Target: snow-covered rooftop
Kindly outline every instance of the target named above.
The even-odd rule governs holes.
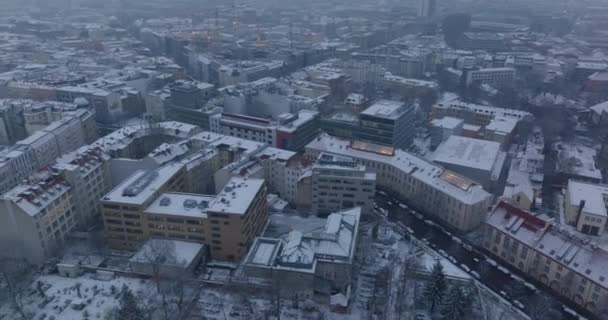
[[[151,214],[174,215],[185,217],[207,218],[207,210],[211,202],[215,200],[216,196],[182,193],[163,193],[151,204],[146,208],[145,213]]]
[[[187,267],[194,261],[196,257],[203,248],[203,244],[176,240],[158,239],[148,239],[129,261],[133,262],[148,263],[152,261],[156,263],[162,261],[161,265],[168,266],[178,266]]]
[[[138,171],[131,176],[103,197],[102,201],[114,202],[127,204],[142,205],[161,190],[176,173],[183,168],[182,164],[173,163],[164,166],[156,170],[147,171],[143,170]]]
[[[578,206],[584,200],[584,205],[583,209],[585,213],[601,216],[607,216],[606,201],[608,198],[608,186],[592,184],[573,180],[569,180],[567,187],[567,197],[569,197],[569,203],[573,206]]]
[[[431,125],[435,127],[438,127],[446,129],[453,129],[463,124],[464,120],[459,118],[451,117],[446,117],[448,116],[438,119],[434,119],[431,121]]]
[[[492,171],[499,157],[500,149],[500,144],[496,142],[458,136],[450,136],[447,140],[440,144],[434,153],[432,157],[434,161],[439,163],[455,165],[487,171]]]
[[[508,134],[512,133],[517,125],[518,121],[512,117],[497,117],[490,121],[490,123],[484,128],[487,130],[492,131],[497,133]]]
[[[558,152],[558,172],[595,180],[600,182],[602,178],[602,172],[597,168],[596,163],[597,152],[595,148],[580,144],[576,144],[559,142],[554,145]]]
[[[435,164],[413,155],[400,149],[392,150],[386,150],[383,148],[380,150],[359,148],[355,149],[351,147],[351,142],[333,137],[327,134],[321,134],[305,147],[308,150],[312,150],[320,152],[325,152],[348,156],[358,159],[362,159],[386,164],[391,166],[406,173],[415,179],[419,180],[435,190],[445,193],[463,202],[472,204],[481,202],[492,196],[480,186],[471,182],[461,183],[468,180]]]
[[[257,179],[233,177],[224,187],[222,191],[218,194],[216,199],[209,205],[209,211],[213,212],[237,214],[245,214],[259,192],[264,186],[264,179]]]
[[[405,108],[403,108],[403,102],[387,100],[379,100],[363,111],[362,110],[361,114],[373,117],[386,119],[395,120],[402,116],[405,111]]]

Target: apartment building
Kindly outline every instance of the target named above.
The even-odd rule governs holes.
[[[62,248],[69,234],[77,224],[74,204],[68,184],[60,177],[56,175],[47,175],[40,179],[27,184],[22,184],[3,194],[0,198],[0,256],[6,256],[24,259],[31,263],[38,264],[55,254],[58,250]]]
[[[111,185],[110,180],[108,163],[109,157],[105,154],[97,147],[85,147],[77,151],[67,154],[57,159],[57,163],[50,168],[51,172],[59,174],[72,188],[73,197],[77,221],[82,230],[91,226],[92,222],[101,221],[101,211],[97,201],[104,196],[109,190]]]
[[[442,221],[447,225],[459,231],[469,231],[482,224],[493,197],[478,184],[451,171],[401,150],[359,141],[346,141],[322,133],[306,147],[306,155],[311,159],[316,159],[322,153],[334,154],[353,158],[372,172],[376,173],[376,186],[393,193],[411,205],[432,216]]]
[[[18,146],[0,152],[0,193],[3,193],[16,186],[21,180],[26,178],[37,169],[36,162],[33,150],[28,146]]]
[[[544,284],[560,295],[600,317],[605,315],[604,305],[608,298],[608,273],[605,267],[608,262],[608,252],[588,240],[580,239],[563,228],[553,223],[548,217],[538,216],[518,208],[502,200],[494,208],[483,227],[483,247],[500,259]]]
[[[455,99],[447,99],[434,105],[431,111],[431,117],[434,119],[442,118],[447,116],[464,119],[465,123],[484,127],[490,124],[493,119],[498,118],[512,117],[520,121],[532,119],[532,114],[525,111],[493,107],[469,103]]]
[[[365,166],[358,164],[353,158],[325,153],[321,153],[312,168],[312,213],[319,215],[325,215],[334,212],[355,207],[361,207],[362,214],[369,214],[372,208],[376,182],[376,174],[366,170]]]
[[[608,216],[608,186],[594,184],[572,180],[569,180],[566,189],[566,194],[564,198],[564,210],[566,223],[575,226],[577,231],[590,235],[597,236],[604,233]]]
[[[135,250],[148,238],[146,222],[144,212],[149,205],[163,193],[171,191],[180,192],[185,192],[186,177],[186,170],[182,164],[170,164],[155,170],[149,171],[141,170],[136,172],[103,197],[100,201],[104,224],[106,238],[110,247],[117,249]]]

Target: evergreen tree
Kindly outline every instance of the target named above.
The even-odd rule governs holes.
[[[443,319],[448,320],[463,320],[467,318],[467,314],[469,310],[471,303],[470,296],[464,293],[462,289],[457,286],[453,286],[449,291],[447,295],[446,300],[442,306],[441,313]]]
[[[120,303],[117,315],[117,320],[144,320],[144,314],[130,289],[123,285]]]
[[[425,299],[430,305],[430,311],[434,313],[436,306],[440,304],[442,301],[447,287],[445,275],[442,264],[438,260],[433,266],[431,273],[431,277],[430,281],[426,286],[423,294]]]

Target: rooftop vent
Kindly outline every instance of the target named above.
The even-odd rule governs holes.
[[[165,207],[170,205],[171,201],[169,197],[163,197],[160,201],[160,206],[161,206]]]

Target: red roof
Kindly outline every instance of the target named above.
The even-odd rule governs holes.
[[[515,215],[524,219],[525,220],[524,225],[530,229],[537,231],[544,228],[548,225],[546,221],[540,218],[525,210],[519,208],[503,200],[502,200],[497,204],[497,208],[502,208],[506,210],[505,219],[510,219],[511,215]]]

